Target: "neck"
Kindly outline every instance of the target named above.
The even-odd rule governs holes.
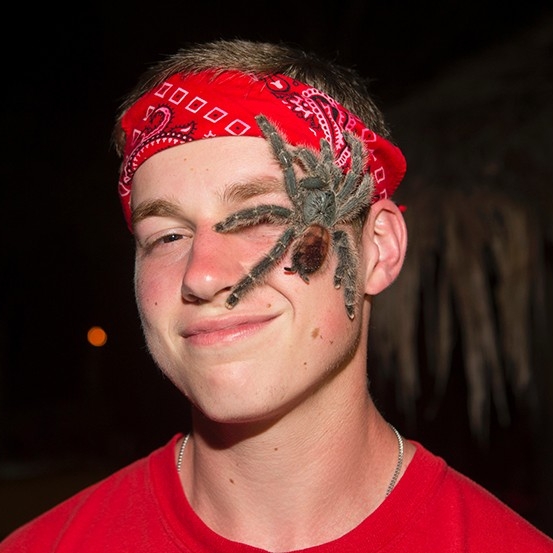
[[[399,449],[396,435],[376,410],[367,394],[364,401],[349,401],[341,408],[336,405],[319,416],[315,424],[306,424],[304,419],[290,420],[290,415],[268,426],[252,432],[251,426],[235,425],[217,425],[200,417],[183,457],[182,479],[187,496],[193,508],[206,524],[225,537],[274,551],[299,549],[332,540],[356,526],[373,511],[384,499],[397,467]],[[350,405],[363,406],[353,410]]]

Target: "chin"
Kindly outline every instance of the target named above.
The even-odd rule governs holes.
[[[192,403],[195,409],[201,412],[202,416],[214,423],[223,424],[247,424],[249,425],[258,423],[271,424],[282,417],[288,410],[287,406],[282,401],[278,402],[272,398],[263,402],[250,400],[246,394],[231,399],[228,395],[224,397],[211,395],[203,398],[192,398]]]

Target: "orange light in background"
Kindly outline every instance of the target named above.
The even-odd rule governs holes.
[[[92,345],[96,347],[101,347],[105,345],[107,341],[107,335],[105,331],[101,327],[97,326],[93,326],[88,330],[87,337],[88,342]]]

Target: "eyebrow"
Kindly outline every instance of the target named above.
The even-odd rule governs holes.
[[[284,186],[280,179],[272,177],[266,177],[262,178],[258,178],[245,182],[236,182],[229,185],[222,193],[222,201],[230,204],[238,202],[242,202],[252,198],[267,194],[283,192]],[[177,217],[182,216],[182,212],[177,204],[171,201],[164,199],[155,199],[142,202],[133,209],[131,217],[131,222],[133,226],[145,219],[149,217]]]
[[[264,177],[251,180],[244,182],[236,182],[229,185],[224,191],[222,195],[223,202],[233,204],[231,203],[242,202],[258,196],[275,193],[281,193],[285,190],[282,180],[274,177]]]
[[[133,226],[145,219],[149,217],[175,217],[181,215],[181,211],[175,203],[164,199],[156,199],[147,201],[141,203],[133,209],[131,217],[131,222]]]

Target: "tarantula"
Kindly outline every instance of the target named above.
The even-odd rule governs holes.
[[[291,266],[283,268],[286,272],[298,274],[305,282],[309,282],[309,275],[319,270],[326,258],[331,245],[336,253],[338,261],[334,276],[334,284],[336,288],[344,287],[345,305],[349,319],[354,319],[357,294],[357,256],[349,234],[344,230],[338,230],[334,227],[340,223],[350,223],[369,206],[373,184],[370,173],[363,173],[365,158],[362,144],[354,135],[343,133],[351,151],[351,166],[345,174],[334,162],[334,156],[330,144],[322,138],[320,142],[320,154],[308,148],[299,147],[293,150],[288,148],[283,138],[265,116],[259,115],[256,120],[260,129],[272,148],[273,153],[283,170],[285,189],[292,203],[292,209],[278,205],[266,204],[237,211],[215,225],[215,231],[222,233],[228,233],[266,221],[288,224],[286,229],[269,252],[233,287],[225,303],[229,309],[235,306],[244,295],[263,280],[264,276],[277,264],[292,244]],[[306,175],[298,180],[294,168],[294,162],[303,168]]]

